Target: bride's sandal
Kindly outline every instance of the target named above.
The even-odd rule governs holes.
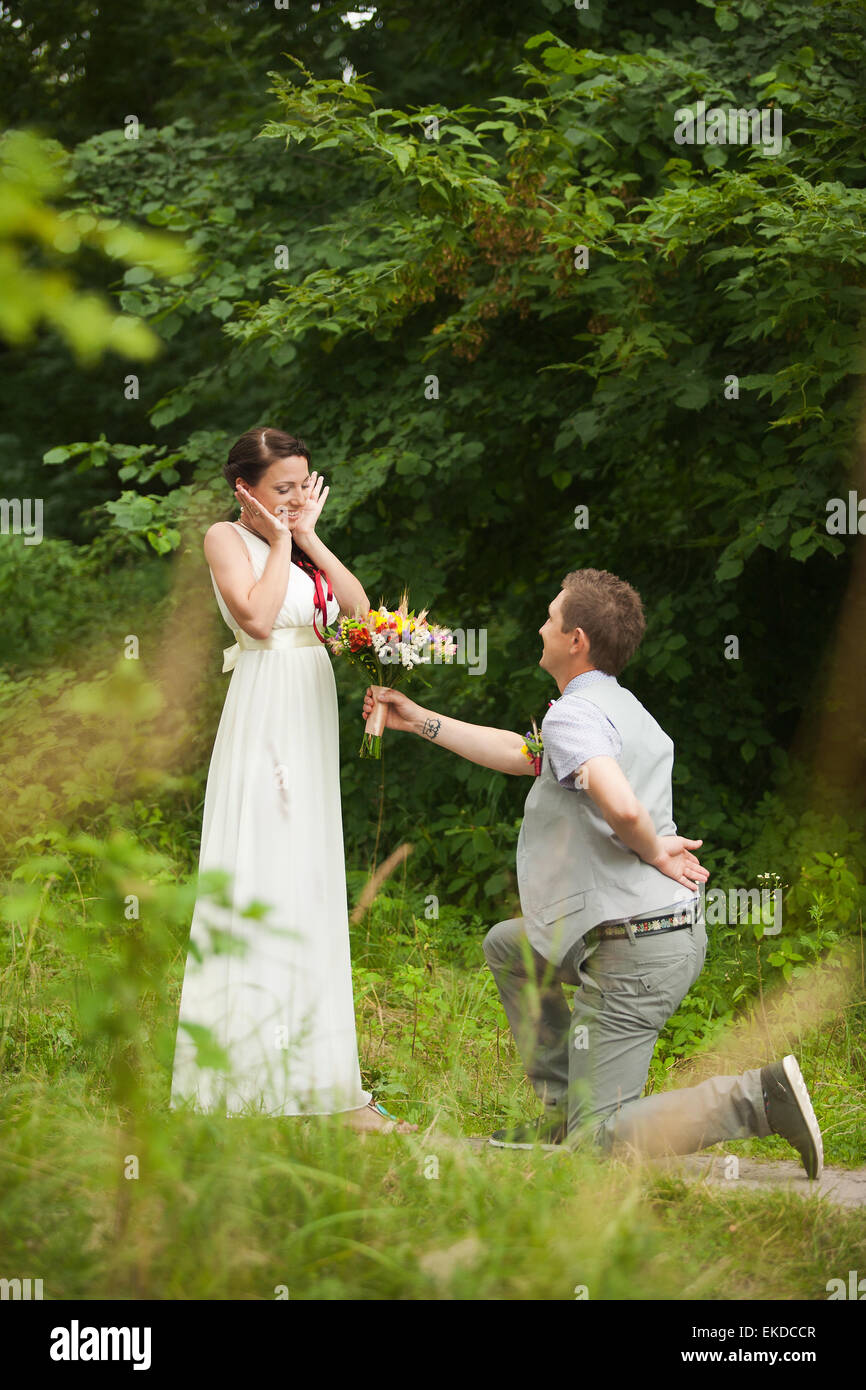
[[[400,1120],[392,1115],[387,1110],[381,1103],[371,1100],[368,1104],[368,1108],[388,1119],[391,1123],[380,1132],[389,1133],[394,1132],[401,1133],[412,1133],[417,1132],[417,1125],[404,1120]]]
[[[413,1133],[417,1131],[417,1125],[399,1119],[390,1114],[382,1104],[372,1099],[362,1111],[350,1113],[360,1115],[368,1110],[390,1122],[384,1125],[358,1124],[350,1120],[349,1122],[356,1131],[362,1134],[373,1133],[389,1134],[395,1132],[401,1134]]]

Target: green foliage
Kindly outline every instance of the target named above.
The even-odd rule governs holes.
[[[230,500],[218,465],[241,428],[264,419],[302,430],[332,488],[321,531],[376,598],[406,581],[413,600],[489,637],[485,677],[442,669],[428,698],[440,709],[479,722],[524,729],[556,692],[537,666],[537,625],[564,572],[584,563],[615,569],[638,586],[647,604],[648,636],[624,678],[676,739],[676,816],[684,831],[702,833],[712,863],[738,865],[762,800],[779,778],[849,572],[844,542],[826,534],[821,513],[852,452],[862,290],[862,192],[853,173],[863,148],[862,94],[851,74],[858,43],[843,6],[766,5],[759,22],[741,6],[734,48],[711,9],[678,22],[630,9],[615,24],[556,5],[524,9],[507,51],[495,45],[498,88],[466,102],[397,105],[367,80],[317,76],[313,37],[304,38],[256,94],[210,129],[166,96],[164,120],[144,122],[137,142],[106,128],[77,145],[64,191],[69,216],[170,230],[194,260],[164,279],[140,256],[108,290],[170,347],[143,375],[141,405],[121,412],[98,381],[90,416],[116,425],[62,434],[62,414],[43,448],[47,502],[86,490],[101,531],[92,566],[82,545],[81,570],[53,538],[38,548],[43,593],[38,633],[27,612],[37,562],[7,536],[1,581],[13,615],[5,646],[19,677],[69,631],[65,588],[74,585],[80,612],[96,611],[107,586],[117,626],[137,632],[128,597],[149,566],[192,546]],[[474,910],[515,901],[511,859],[526,783],[494,776],[398,736],[386,742],[382,844],[416,839],[429,872]],[[673,110],[699,96],[716,103],[782,102],[786,143],[775,159],[746,146],[717,148],[724,160],[707,167],[698,148],[672,144]],[[362,683],[339,670],[347,846],[369,855],[379,773],[354,758]],[[201,762],[185,769],[200,789],[221,688],[217,637],[205,666],[208,696],[192,741]],[[332,14],[307,21],[329,57],[364,53],[373,31],[336,31]],[[221,20],[244,65],[260,63],[267,42]],[[153,586],[146,598],[155,633],[170,620],[181,594],[155,607]],[[391,9],[383,49],[399,68],[401,22]],[[590,248],[590,272],[574,269],[574,245]],[[740,376],[740,400],[722,398],[728,372]],[[574,530],[574,504],[589,506],[589,530]],[[60,731],[72,711],[40,703]],[[790,873],[772,853],[753,872]],[[740,638],[740,659],[722,658],[728,633]],[[200,69],[209,82],[219,66],[218,44]],[[48,753],[46,733],[35,733],[26,746]],[[288,248],[289,269],[275,269],[274,250]],[[175,36],[163,5],[152,20]],[[790,651],[798,650],[796,690],[790,678]]]
[[[190,258],[173,238],[120,224],[117,218],[95,216],[91,211],[55,210],[46,200],[65,191],[69,180],[66,152],[55,142],[41,140],[30,131],[8,131],[0,138],[0,335],[12,343],[29,342],[43,322],[60,333],[81,363],[92,362],[108,349],[130,358],[150,358],[158,349],[158,339],[137,315],[119,314],[97,294],[77,289],[69,274],[54,268],[54,262],[75,255],[83,245],[95,248],[107,257],[130,262],[133,268],[126,274],[151,277],[155,270],[164,274],[179,273],[190,265]],[[34,269],[26,243],[38,246],[45,264]]]
[[[0,1160],[0,1229],[9,1260],[51,1269],[52,1296],[179,1296],[272,1298],[288,1282],[291,1297],[558,1297],[567,1272],[573,1293],[575,1259],[592,1298],[632,1297],[650,1275],[654,1294],[693,1296],[695,1233],[723,1207],[726,1223],[766,1223],[769,1198],[718,1191],[705,1209],[700,1194],[662,1175],[580,1154],[512,1156],[472,1151],[463,1136],[484,1133],[505,1115],[535,1111],[477,937],[467,952],[468,933],[484,930],[478,918],[450,907],[428,918],[417,891],[384,893],[353,933],[358,1031],[364,1082],[396,1109],[421,1121],[423,1137],[362,1142],[331,1119],[262,1121],[166,1113],[174,1024],[195,879],[180,873],[170,851],[152,847],[166,832],[157,814],[139,804],[136,829],[100,835],[70,833],[58,824],[9,846],[18,864],[4,888],[0,1042],[5,1076],[0,1102],[6,1140]],[[819,1027],[799,1042],[833,1163],[862,1163],[862,1110],[855,1101],[866,1071],[861,1029],[852,1015],[826,1037]],[[802,1204],[796,1197],[773,1217],[791,1252],[777,1255],[771,1276],[738,1251],[738,1293],[815,1296],[827,1278],[827,1253],[814,1253],[819,1227],[800,1228]],[[704,996],[692,994],[664,1030],[661,1079],[708,1036]],[[840,1252],[862,1240],[862,1219],[821,1204],[820,1240]],[[709,1266],[701,1255],[702,1291],[730,1298],[730,1259]],[[219,1064],[212,1038],[201,1030],[199,1064]],[[63,1198],[65,1222],[40,1219]],[[129,1161],[137,1161],[144,1181],[129,1181]],[[679,1258],[658,1261],[674,1240]]]
[[[134,568],[126,558],[113,565],[104,545],[80,548],[69,541],[45,537],[39,545],[25,545],[21,538],[10,534],[0,537],[0,603],[4,616],[0,637],[0,660],[7,676],[13,672],[19,679],[40,666],[74,664],[96,635],[127,620],[132,606],[141,601],[153,604],[165,595],[167,577],[152,553]],[[23,686],[18,692],[21,699],[25,699]]]
[[[527,1164],[519,1183],[470,1156],[443,1160],[442,1188],[420,1177],[418,1153],[370,1152],[315,1125],[277,1132],[164,1113],[171,1048],[197,859],[205,772],[225,687],[201,535],[231,501],[219,469],[234,438],[257,422],[300,432],[331,487],[321,533],[377,600],[409,587],[411,603],[488,636],[484,675],[441,668],[426,699],[455,717],[525,731],[557,691],[538,666],[538,626],[566,571],[595,564],[635,583],[647,605],[647,638],[623,677],[676,741],[675,814],[683,833],[700,835],[716,887],[782,886],[784,929],[771,937],[749,916],[711,930],[707,967],[659,1039],[650,1085],[667,1086],[763,1016],[769,1000],[831,974],[846,951],[861,954],[866,835],[862,807],[799,766],[814,752],[832,631],[850,580],[853,542],[826,533],[826,498],[845,493],[856,454],[865,279],[863,16],[843,0],[706,1],[681,12],[629,3],[578,11],[565,0],[462,4],[460,26],[447,11],[391,0],[355,30],[328,4],[275,14],[214,0],[190,18],[170,0],[130,6],[12,0],[2,13],[0,272],[6,497],[45,495],[42,544],[0,537],[4,898],[0,1015],[10,1142],[0,1163],[5,1249],[46,1256],[66,1296],[268,1296],[289,1269],[305,1297],[568,1297],[576,1260],[597,1298],[656,1294],[731,1296],[726,1251],[738,1221],[764,1250],[765,1204],[690,1197],[672,1181],[640,1188],[594,1168]],[[527,780],[501,777],[389,732],[381,767],[356,759],[363,680],[338,667],[345,832],[356,895],[373,854],[412,844],[402,889],[391,883],[352,933],[362,1074],[375,1093],[460,1137],[534,1110],[479,943],[492,923],[518,911],[513,856]],[[862,1163],[863,1005],[856,997],[828,1024],[813,1020],[791,1036],[814,1084],[831,1162]],[[744,1273],[744,1296],[814,1297],[831,1253],[846,1270],[863,1242],[827,1216],[805,1230],[781,1207],[792,1260]],[[777,157],[748,146],[677,146],[673,112],[701,100],[724,107],[782,107],[785,139]],[[117,1151],[147,1153],[158,1191],[117,1180]],[[468,1274],[447,1252],[468,1233],[484,1250]],[[136,390],[102,359],[107,353],[142,361]],[[121,131],[134,55],[138,140]],[[128,633],[141,639],[141,663],[121,655]],[[144,904],[139,922],[124,916],[130,892]],[[200,1063],[221,1060],[201,1033]],[[695,1248],[721,1252],[709,1274]],[[44,1224],[61,1200],[69,1220]]]
[[[432,697],[447,711],[490,724],[525,727],[554,691],[535,668],[538,625],[563,573],[583,563],[614,569],[639,587],[649,612],[649,635],[625,678],[676,738],[679,818],[734,841],[738,817],[777,775],[848,575],[848,546],[824,528],[826,497],[843,491],[854,445],[863,277],[863,194],[854,175],[866,128],[842,7],[824,7],[834,44],[816,46],[817,12],[806,3],[765,7],[760,24],[740,10],[735,48],[710,12],[691,17],[681,34],[660,17],[581,48],[577,30],[524,32],[519,88],[453,107],[383,104],[372,82],[316,76],[303,46],[269,77],[274,114],[254,124],[252,141],[201,128],[185,113],[127,143],[116,130],[94,136],[76,148],[73,199],[127,221],[171,228],[197,258],[195,267],[163,281],[137,266],[115,288],[120,305],[172,343],[172,356],[150,368],[134,430],[104,430],[90,446],[51,439],[43,453],[57,473],[107,471],[122,485],[102,498],[102,517],[125,547],[168,555],[226,511],[218,464],[243,427],[267,419],[303,433],[331,487],[322,533],[375,596],[407,581],[413,602],[439,608],[461,626],[487,629],[492,651],[484,681],[443,674]],[[785,145],[775,158],[748,146],[713,147],[723,160],[707,167],[700,149],[673,143],[673,110],[700,97],[722,105],[783,103]],[[415,773],[386,804],[385,835],[426,819],[429,802],[484,801],[484,780],[413,750]],[[370,774],[351,762],[344,771],[348,804],[363,806]],[[354,684],[344,676],[343,747],[357,743]],[[349,812],[349,845],[369,847],[368,829]],[[507,786],[500,820],[519,815],[520,787]],[[791,644],[804,653],[795,694],[787,677]],[[574,246],[589,247],[590,270],[574,269]],[[589,507],[589,529],[574,530],[575,504]],[[728,633],[739,636],[740,659],[723,659]],[[739,377],[739,399],[724,398],[729,375]],[[288,269],[275,268],[278,248],[288,251]]]

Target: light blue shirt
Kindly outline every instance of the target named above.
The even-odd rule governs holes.
[[[589,758],[602,755],[618,759],[622,750],[621,738],[613,723],[597,705],[589,701],[576,698],[584,687],[603,681],[614,681],[616,677],[595,669],[581,673],[569,682],[559,699],[551,705],[541,724],[544,754],[555,777],[562,785],[575,789],[574,776],[581,765]]]
[[[542,722],[543,756],[549,760],[549,765],[558,783],[583,795],[587,793],[573,780],[577,771],[588,759],[597,756],[608,756],[618,760],[622,751],[622,740],[614,724],[596,704],[579,698],[580,691],[590,685],[603,681],[614,681],[616,677],[597,669],[592,669],[578,675],[569,682],[559,699],[552,703]],[[660,912],[656,910],[647,915],[652,918],[683,910],[683,904],[679,902]]]

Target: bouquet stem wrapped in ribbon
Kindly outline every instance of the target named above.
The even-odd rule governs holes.
[[[381,757],[381,738],[384,732],[387,711],[386,706],[377,700],[378,695],[390,687],[375,684],[370,687],[374,702],[374,707],[367,718],[364,739],[360,752],[362,756],[366,755],[376,757]]]
[[[379,758],[388,708],[376,700],[377,694],[395,686],[422,665],[451,663],[457,650],[451,630],[428,622],[426,608],[417,616],[408,607],[408,596],[405,591],[397,608],[392,611],[383,606],[359,617],[342,617],[324,632],[332,653],[344,656],[364,669],[369,677],[375,705],[368,718],[359,753],[361,757]]]

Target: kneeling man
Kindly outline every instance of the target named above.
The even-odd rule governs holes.
[[[647,1155],[687,1154],[721,1141],[779,1133],[798,1150],[809,1178],[819,1177],[823,1161],[822,1139],[801,1071],[793,1055],[737,1076],[715,1077],[694,1087],[642,1096],[658,1033],[701,973],[707,944],[699,887],[709,876],[692,851],[703,843],[678,836],[672,816],[673,743],[646,709],[617,679],[642,640],[645,624],[641,599],[633,587],[606,571],[584,569],[566,575],[540,630],[544,650],[539,662],[561,691],[542,722],[542,766],[527,797],[517,850],[517,873],[522,916],[494,925],[483,943],[523,1064],[546,1113],[534,1124],[496,1133],[490,1142],[501,1147],[552,1146],[589,1136],[606,1151],[625,1146]],[[418,705],[401,692],[389,689],[378,697],[388,705],[386,727],[415,733],[482,766],[517,775],[534,774],[520,733],[458,721]],[[572,1011],[567,1007],[562,984],[576,985]],[[374,705],[369,689],[362,709],[366,719]]]

